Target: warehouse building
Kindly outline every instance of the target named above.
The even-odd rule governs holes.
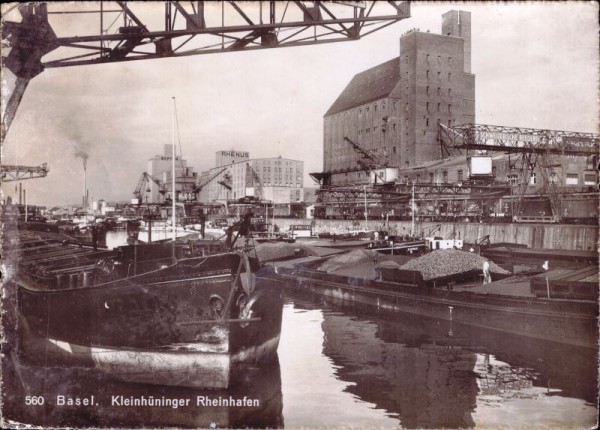
[[[230,151],[218,151],[217,156],[217,166],[201,174],[199,183],[203,186],[198,199],[203,203],[227,202],[245,197],[255,197],[259,199],[271,201],[275,204],[284,204],[299,203],[303,201],[303,162],[280,157],[250,159],[248,152]]]
[[[471,19],[469,11],[449,11],[442,16],[442,34],[412,30],[400,37],[400,56],[356,75],[331,106],[324,116],[324,172],[331,184],[364,183],[368,181],[368,174],[357,164],[362,155],[344,138],[349,139],[377,159],[401,170],[442,157],[437,140],[437,123],[452,125],[475,122],[475,77],[471,72]]]

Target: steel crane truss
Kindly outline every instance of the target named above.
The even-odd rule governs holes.
[[[363,203],[365,199],[369,202],[391,202],[406,203],[410,199],[410,195],[405,193],[399,193],[391,188],[368,187],[364,188],[357,186],[325,186],[316,191],[318,201],[323,202],[343,202],[349,204],[354,201],[356,204]]]
[[[68,14],[75,14],[81,22],[88,22],[87,28],[99,27],[89,35],[63,37],[48,33],[45,43],[55,58],[42,62],[42,67],[59,67],[169,57],[175,57],[222,52],[308,45],[355,40],[411,16],[409,2],[357,2],[353,3],[288,1],[250,2],[225,1],[215,2],[189,2],[171,1],[151,3],[115,1],[74,5],[66,3],[55,5],[49,3],[47,12],[53,25],[53,17]],[[2,37],[6,39],[10,32],[33,38],[38,37],[36,28],[21,27],[15,22],[8,22]],[[164,20],[157,19],[156,10],[164,10]]]
[[[452,155],[451,149],[462,150],[481,150],[496,151],[508,153],[527,153],[581,156],[590,156],[597,155],[600,151],[600,135],[591,133],[561,131],[476,124],[467,124],[449,127],[439,123],[439,138],[442,155]]]
[[[49,170],[46,163],[39,166],[31,166],[9,165],[0,165],[0,182],[7,182],[24,180],[25,179],[42,178],[47,176]]]
[[[361,155],[362,159],[359,159],[357,162],[363,171],[369,172],[382,167],[387,167],[388,163],[388,159],[380,159],[378,155],[371,151],[364,148],[359,144],[353,141],[349,137],[344,137],[344,140],[351,145],[356,152]]]
[[[316,191],[321,203],[329,202],[362,203],[365,199],[370,203],[376,202],[384,204],[395,203],[407,203],[412,197],[413,183],[404,183],[387,186],[371,186],[364,188],[357,186],[325,186]],[[438,184],[426,183],[414,183],[415,199],[420,201],[439,200],[473,200],[477,201],[488,200],[496,200],[510,192],[510,186],[506,184],[491,183],[471,184],[467,183],[463,184],[442,183]]]
[[[163,184],[158,180],[154,178],[149,174],[147,172],[143,172],[133,193],[135,197],[139,200],[139,203],[142,203],[143,196],[150,191],[149,187],[151,182],[155,183],[158,187],[158,190],[161,195],[164,195],[167,191],[164,184]]]
[[[215,173],[204,182],[195,186],[192,191],[195,195],[197,200],[198,194],[203,190],[205,186],[206,186],[216,179],[228,169],[228,167],[224,167]],[[231,186],[227,182],[227,178],[223,178],[225,179],[217,182],[221,185],[230,190],[231,190]]]
[[[333,1],[241,2],[234,1],[194,2],[167,1],[163,2],[83,2],[17,3],[2,9],[2,72],[8,69],[16,76],[14,89],[7,94],[0,130],[0,143],[4,141],[30,80],[47,68],[185,56],[203,54],[310,45],[355,40],[410,17],[410,5],[408,1],[366,2]],[[89,35],[71,36],[79,31],[87,32],[95,28]],[[73,15],[74,19],[61,20],[66,15]],[[155,11],[164,11],[163,20]],[[11,12],[17,8],[20,17]]]
[[[596,157],[600,151],[600,134],[574,132],[475,124],[467,124],[451,127],[439,123],[438,136],[442,155],[451,155],[452,151],[470,150],[483,151],[496,151],[508,153],[518,153],[521,157],[521,170],[525,179],[522,184],[517,185],[518,204],[517,213],[521,210],[522,201],[527,191],[529,174],[539,165],[544,184],[551,207],[553,216],[560,222],[561,217],[560,208],[559,188],[552,174],[554,167],[560,164],[552,158],[563,156]]]

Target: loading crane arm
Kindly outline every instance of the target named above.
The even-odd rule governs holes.
[[[202,189],[216,179],[222,174],[227,171],[228,168],[226,167],[221,169],[210,177],[209,179],[195,186],[192,191],[195,196],[197,200],[197,198]],[[230,175],[226,172],[224,176],[223,180],[217,182],[229,190],[231,190],[230,179]]]
[[[227,228],[226,233],[226,246],[228,250],[233,250],[236,242],[239,236],[249,238],[251,234],[250,226],[251,226],[252,213],[249,209],[235,224]]]
[[[491,243],[490,239],[490,235],[486,235],[481,238],[477,239],[476,244],[476,245],[483,246],[489,246]]]
[[[143,172],[133,193],[141,204],[142,199],[143,191],[142,193],[143,188],[149,186],[149,183],[152,182],[156,184],[159,188],[158,189],[160,194],[163,195],[167,192],[165,186],[146,172]],[[146,192],[149,192],[149,189],[147,189]]]
[[[364,148],[359,144],[347,137],[343,137],[345,141],[352,146],[355,151],[363,157],[356,162],[364,171],[369,172],[378,168],[385,167],[388,165],[387,160],[382,160],[377,155],[370,151]]]
[[[424,237],[432,236],[434,233],[441,229],[441,224],[439,224],[426,228],[424,228],[421,232],[421,236]]]

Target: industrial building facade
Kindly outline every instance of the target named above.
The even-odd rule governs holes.
[[[217,166],[201,174],[199,183],[203,185],[199,197],[200,202],[205,203],[225,202],[246,197],[254,197],[272,202],[276,204],[286,204],[303,202],[303,162],[279,157],[250,159],[247,152],[231,151],[218,151],[217,156]],[[222,154],[223,152],[244,155],[239,157]]]
[[[165,199],[171,197],[172,189],[172,156],[173,146],[170,144],[165,144],[163,154],[154,157],[148,160],[148,174],[157,181],[159,182],[160,186],[153,182],[149,182],[149,188],[141,191],[144,192],[142,202],[145,203],[163,203]],[[197,174],[192,167],[188,165],[187,160],[175,155],[175,189],[177,194],[178,200],[190,200],[192,197],[192,191],[198,179]],[[161,193],[161,189],[166,192]]]
[[[369,176],[357,163],[361,156],[345,138],[350,139],[374,157],[389,166],[404,169],[441,157],[437,136],[437,124],[456,125],[475,121],[475,78],[471,71],[471,20],[469,12],[450,11],[443,15],[442,35],[412,30],[400,38],[400,56],[356,75],[336,100],[324,116],[324,172],[330,176],[331,184],[352,184],[368,182]]]
[[[596,222],[598,211],[596,156],[583,151],[579,154],[536,155],[535,151],[519,153],[513,150],[482,148],[461,153],[444,145],[444,133],[457,126],[475,123],[475,77],[471,72],[471,15],[464,11],[450,11],[442,15],[442,34],[411,30],[400,37],[400,56],[355,75],[324,115],[323,132],[324,163],[322,172],[311,175],[322,184],[317,207],[319,216],[328,218],[379,217],[384,214],[401,217],[415,214],[422,219],[442,220],[461,216],[465,219],[497,217],[523,222]],[[488,140],[495,139],[509,141],[522,138],[550,145],[550,136],[564,136],[555,142],[584,142],[588,147],[597,138],[583,133],[557,132],[509,127],[487,126],[494,129],[487,132]],[[401,203],[398,195],[387,194],[375,186],[384,183],[399,194],[406,193],[408,184],[418,184],[413,205]],[[473,171],[468,158],[473,155],[489,157],[489,171],[484,175]],[[460,129],[459,133],[476,133],[475,129]],[[364,190],[364,196],[357,197],[356,190]]]

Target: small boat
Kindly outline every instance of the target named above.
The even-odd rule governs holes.
[[[281,284],[275,280],[268,267],[262,267],[257,259],[240,250],[208,255],[202,250],[165,243],[128,245],[112,250],[96,251],[71,245],[47,242],[43,245],[19,250],[17,272],[19,323],[21,330],[21,352],[23,360],[45,366],[79,366],[96,368],[118,379],[141,383],[209,388],[227,388],[248,369],[275,359],[280,335],[283,301]],[[248,231],[248,216],[237,225],[230,230],[230,245],[241,234]]]
[[[173,230],[170,224],[163,222],[153,222],[152,224],[146,223],[142,225],[137,233],[137,240],[141,242],[148,243],[159,241],[171,240],[173,235]],[[175,238],[192,237],[196,239],[201,238],[199,230],[194,229],[194,226],[175,226]]]

